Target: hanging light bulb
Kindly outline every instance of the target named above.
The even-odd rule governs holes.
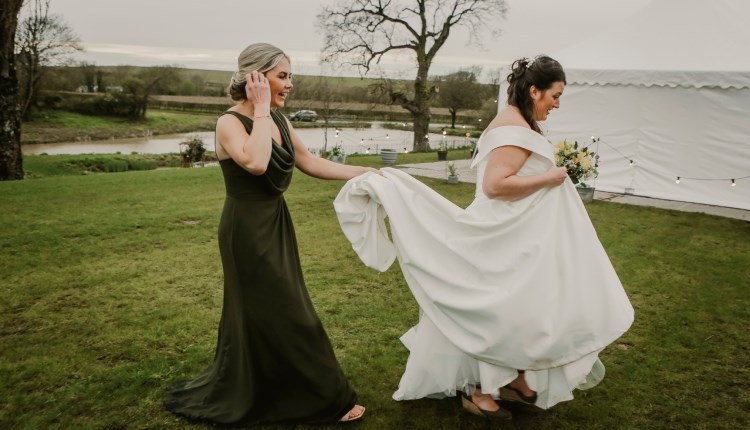
[[[680,177],[678,176],[675,182],[677,184],[681,183],[680,182]]]
[[[629,165],[632,167],[634,165],[634,161],[632,160],[633,159],[629,160]]]
[[[736,185],[735,179],[731,179],[731,186],[733,187],[737,186]]]
[[[368,154],[369,156],[370,152],[370,148],[369,146],[366,150],[366,154]]]

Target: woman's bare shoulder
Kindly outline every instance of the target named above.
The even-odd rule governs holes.
[[[518,111],[509,107],[507,107],[500,112],[499,112],[487,127],[486,131],[501,127],[509,126],[524,127],[522,128],[532,129],[529,125]]]

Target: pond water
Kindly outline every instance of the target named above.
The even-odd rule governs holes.
[[[101,141],[81,141],[58,143],[22,145],[23,154],[31,155],[36,154],[109,154],[118,153],[129,154],[134,152],[152,154],[179,153],[179,143],[195,138],[202,139],[207,150],[214,151],[214,131],[137,138],[115,139]],[[325,143],[327,149],[336,144],[341,145],[346,154],[361,153],[377,153],[382,149],[393,149],[400,152],[411,150],[413,143],[413,132],[381,128],[379,124],[375,123],[369,128],[349,128],[339,129],[329,128],[326,135],[323,128],[307,128],[295,129],[298,135],[306,146],[314,153],[322,151]],[[446,143],[450,146],[461,146],[467,144],[464,138],[447,137]],[[439,134],[430,134],[429,138],[434,148],[444,137]]]

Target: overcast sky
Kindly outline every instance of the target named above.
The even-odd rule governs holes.
[[[237,54],[248,44],[259,42],[271,43],[286,51],[292,58],[293,72],[300,74],[320,74],[318,60],[324,37],[316,27],[316,16],[323,5],[335,4],[337,0],[288,0],[284,1],[232,0],[196,1],[192,0],[51,0],[51,12],[62,16],[64,20],[79,36],[86,51],[79,59],[100,65],[178,65],[184,67],[223,70],[234,70]],[[474,65],[481,66],[486,70],[499,67],[519,57],[554,52],[581,40],[589,38],[642,8],[652,0],[506,0],[509,9],[506,18],[501,23],[502,35],[496,38],[484,37],[484,48],[467,45],[467,34],[458,32],[452,34],[447,44],[441,49],[431,70],[432,75],[448,73]],[[403,70],[414,70],[410,58],[391,56],[383,59],[385,72],[412,75]]]

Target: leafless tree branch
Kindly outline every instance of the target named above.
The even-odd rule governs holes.
[[[469,30],[471,42],[497,27],[506,10],[505,0],[342,0],[336,6],[324,7],[318,18],[318,25],[324,34],[324,45],[321,55],[322,62],[357,67],[361,74],[368,74],[373,64],[379,64],[384,55],[398,51],[412,51],[416,58],[417,73],[414,82],[414,93],[411,97],[404,92],[390,91],[390,99],[411,112],[415,118],[415,134],[423,135],[429,121],[429,102],[435,94],[428,84],[429,69],[436,55],[449,38],[454,27],[461,26]],[[415,146],[420,146],[421,142],[415,142]]]

